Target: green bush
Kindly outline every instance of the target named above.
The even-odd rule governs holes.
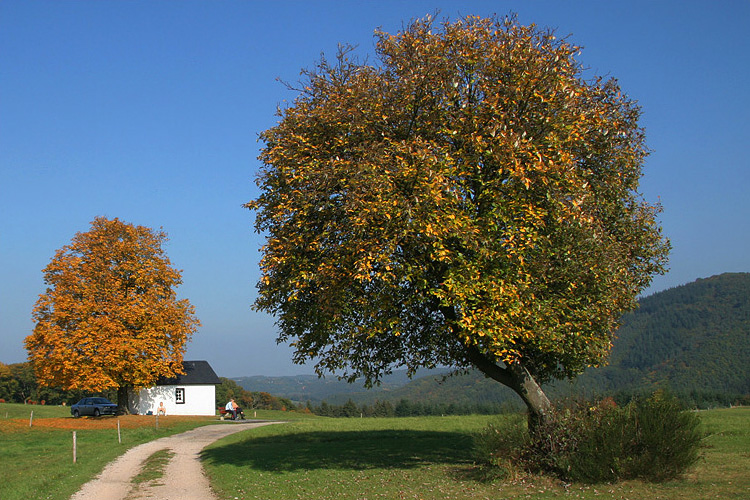
[[[479,475],[482,480],[492,480],[496,479],[511,480],[515,479],[523,473],[521,457],[523,451],[528,445],[528,433],[526,427],[525,418],[521,415],[509,415],[492,423],[474,436],[474,457],[479,466]]]
[[[551,473],[565,480],[591,483],[612,482],[628,479],[640,479],[653,482],[661,482],[677,478],[700,459],[699,452],[703,435],[698,414],[683,410],[675,400],[658,394],[646,399],[633,401],[621,408],[610,399],[593,404],[580,401],[557,406],[548,419],[537,427],[532,436],[522,427],[489,428],[476,439],[477,458],[487,466],[502,466],[505,470],[510,467],[499,459],[512,457],[516,467],[531,472]],[[509,434],[501,437],[498,433]]]
[[[605,414],[598,424],[591,427],[572,458],[570,476],[577,480],[589,482],[611,481],[636,478],[654,482],[661,482],[677,478],[699,460],[701,442],[704,436],[698,415],[694,412],[684,411],[676,400],[657,394],[648,399],[634,401],[622,408],[614,408]]]
[[[571,479],[572,461],[583,441],[587,440],[591,429],[601,425],[601,420],[609,413],[611,406],[609,402],[605,402],[595,405],[582,400],[575,400],[562,402],[554,408],[548,418],[537,424],[532,435],[529,436],[528,444],[521,455],[526,469],[532,472],[538,472],[551,473],[564,479]]]
[[[621,479],[623,470],[628,469],[635,458],[630,449],[630,445],[635,439],[635,424],[628,409],[630,405],[625,408],[612,407],[608,408],[595,407],[595,411],[581,416],[578,445],[566,455],[567,465],[567,471],[557,471],[558,475],[577,481],[590,483],[613,482]]]

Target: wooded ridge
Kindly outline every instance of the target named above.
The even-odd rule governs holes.
[[[548,389],[554,397],[579,396],[631,395],[651,392],[660,389],[676,394],[689,404],[700,406],[717,406],[750,396],[750,273],[725,273],[663,291],[641,299],[637,310],[624,316],[607,366],[589,369],[575,380],[552,383]],[[294,400],[340,404],[350,399],[358,403],[371,403],[377,400],[398,401],[402,399],[425,403],[515,403],[517,398],[513,393],[475,372],[443,378],[449,371],[420,372],[418,379],[409,380],[404,371],[398,371],[386,378],[380,387],[368,391],[358,384],[350,384],[330,378],[320,379],[312,375],[288,377],[244,377],[235,380],[247,390],[264,391]]]

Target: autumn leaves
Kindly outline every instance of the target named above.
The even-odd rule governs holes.
[[[180,272],[173,268],[162,247],[167,238],[164,232],[126,223],[117,219],[97,217],[88,232],[76,234],[70,243],[59,250],[43,272],[47,290],[39,298],[33,312],[36,327],[25,343],[40,383],[64,388],[97,391],[114,388],[149,386],[159,378],[173,376],[182,370],[182,353],[199,324],[189,300],[177,298],[175,289],[181,282]]]
[[[246,206],[256,211],[256,229],[266,235],[257,308],[277,315],[281,340],[296,346],[296,360],[319,359],[318,369],[340,371],[372,381],[394,366],[469,365],[516,366],[540,380],[573,375],[605,358],[616,323],[655,273],[662,272],[669,246],[662,238],[656,219],[658,208],[643,201],[636,190],[647,151],[637,105],[623,94],[614,80],[587,78],[577,58],[580,48],[534,26],[522,26],[513,19],[466,18],[439,26],[430,18],[417,20],[395,35],[376,31],[378,64],[359,63],[344,49],[334,63],[323,60],[314,70],[303,72],[307,79],[293,104],[280,112],[280,123],[260,135],[265,144],[260,159],[264,164],[257,181],[262,194]]]

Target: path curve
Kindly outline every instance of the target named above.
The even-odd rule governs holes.
[[[223,437],[245,430],[280,422],[247,422],[249,423],[218,424],[199,427],[183,433],[163,438],[136,446],[106,466],[99,476],[86,484],[69,500],[217,500],[216,496],[210,488],[208,480],[204,473],[200,459],[200,451],[206,446]],[[143,462],[154,453],[167,448],[174,454],[165,469],[163,477],[156,481],[135,487],[131,482],[132,478],[139,473]]]

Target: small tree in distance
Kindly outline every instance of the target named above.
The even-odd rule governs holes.
[[[534,26],[520,26],[515,19],[467,18],[437,27],[431,18],[414,21],[397,35],[376,31],[378,67],[352,61],[346,48],[332,64],[324,59],[313,71],[306,71],[295,102],[279,112],[280,123],[261,134],[263,166],[257,180],[261,193],[246,206],[256,212],[256,230],[266,235],[256,308],[276,315],[280,341],[293,344],[295,362],[317,359],[316,371],[342,373],[350,382],[362,376],[369,385],[396,367],[474,367],[518,393],[528,407],[532,425],[545,417],[551,406],[540,384],[555,378],[573,377],[589,366],[605,362],[621,314],[636,307],[636,297],[664,267],[669,248],[656,220],[660,207],[646,203],[637,191],[646,150],[638,105],[622,93],[615,80],[586,79],[575,57],[580,48]]]
[[[181,273],[172,267],[161,246],[168,239],[164,232],[98,216],[92,223],[90,231],[76,234],[71,243],[59,250],[44,271],[44,280],[48,287],[45,293],[40,295],[32,314],[36,325],[32,334],[24,339],[39,385],[95,391],[117,388],[120,411],[128,412],[128,389],[152,385],[161,377],[172,377],[182,372],[183,352],[199,324],[190,301],[177,299],[175,289],[181,282]]]

